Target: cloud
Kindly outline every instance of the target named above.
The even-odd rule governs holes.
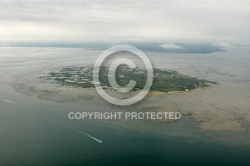
[[[219,46],[225,48],[233,47],[235,46],[231,44],[226,42],[225,42],[220,41],[216,42],[211,43],[215,46]]]
[[[176,44],[170,43],[168,44],[164,44],[160,45],[160,47],[173,50],[179,50],[184,48]]]
[[[12,45],[8,43],[4,42],[0,42],[0,47],[11,47]]]
[[[126,38],[130,38],[143,40],[162,41],[185,40],[204,40],[228,42],[228,39],[236,41],[248,42],[250,34],[250,24],[248,20],[250,15],[250,1],[244,0],[200,0],[202,1],[192,0],[188,1],[184,0],[141,0],[137,1],[129,0],[125,1],[119,0],[99,0],[95,1],[87,0],[15,0],[0,0],[0,40],[58,40],[63,39],[68,40],[99,39],[115,39],[120,40]]]

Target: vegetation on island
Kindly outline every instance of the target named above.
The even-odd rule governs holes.
[[[181,74],[176,71],[164,70],[153,68],[154,76],[154,80],[151,89],[153,91],[165,92],[178,91],[188,91],[193,89],[197,89],[199,87],[208,87],[212,84],[217,84],[216,82],[210,81],[204,79],[200,79]],[[88,88],[94,87],[93,76],[93,67],[89,67],[66,67],[61,69],[61,70],[49,73],[49,75],[41,78],[47,81],[54,81],[59,84],[77,87]],[[123,66],[119,66],[115,73],[116,80],[119,86],[126,86],[131,79],[137,82],[133,90],[139,90],[144,88],[147,77],[147,71],[136,68],[135,69],[131,69]],[[99,73],[99,77],[101,86],[107,89],[112,89],[109,83],[108,77],[109,71],[109,67],[101,67]]]

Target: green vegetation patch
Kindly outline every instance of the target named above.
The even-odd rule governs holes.
[[[196,78],[181,74],[175,71],[165,70],[158,69],[154,68],[154,79],[153,84],[151,88],[152,91],[166,92],[177,91],[187,91],[201,87],[208,87],[212,84],[218,84],[215,82]],[[54,81],[62,85],[74,86],[75,87],[90,88],[94,87],[93,76],[93,67],[67,67],[60,70],[61,71],[53,72],[49,73],[49,75],[41,78],[47,81]],[[119,66],[116,71],[115,75],[117,83],[121,86],[126,86],[131,79],[137,82],[137,83],[133,90],[143,89],[147,78],[147,74],[146,70],[142,70],[137,68],[135,69],[131,69],[124,66]],[[109,67],[101,67],[99,73],[99,77],[101,85],[102,86],[107,89],[111,88],[108,78],[109,76]]]

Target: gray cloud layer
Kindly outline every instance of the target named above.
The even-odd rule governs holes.
[[[83,1],[77,0],[56,0],[52,1],[46,0],[0,0],[0,40],[58,40],[62,39],[69,40],[104,39],[115,40],[198,40],[225,41],[235,41],[248,44],[250,33],[249,34],[250,24],[248,20],[250,17],[250,2],[246,0],[189,0],[148,0],[134,1],[130,0],[126,1],[116,0],[117,1],[105,0],[93,1],[87,0]]]

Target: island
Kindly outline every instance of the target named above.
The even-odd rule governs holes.
[[[209,87],[213,84],[217,84],[217,82],[205,80],[206,79],[201,79],[184,75],[176,71],[158,69],[153,67],[154,77],[153,83],[150,91],[166,92],[181,91],[188,91],[199,88]],[[46,76],[40,77],[40,79],[47,81],[69,86],[85,88],[90,88],[94,87],[93,76],[93,67],[86,66],[82,67],[65,67],[57,71],[51,72]],[[131,69],[125,66],[120,65],[117,69],[115,73],[116,80],[119,86],[126,86],[131,79],[137,82],[135,86],[132,90],[136,91],[144,88],[147,77],[147,71],[139,68]],[[99,75],[100,83],[103,88],[112,90],[112,87],[110,86],[108,78],[109,68],[104,66],[100,68]]]

